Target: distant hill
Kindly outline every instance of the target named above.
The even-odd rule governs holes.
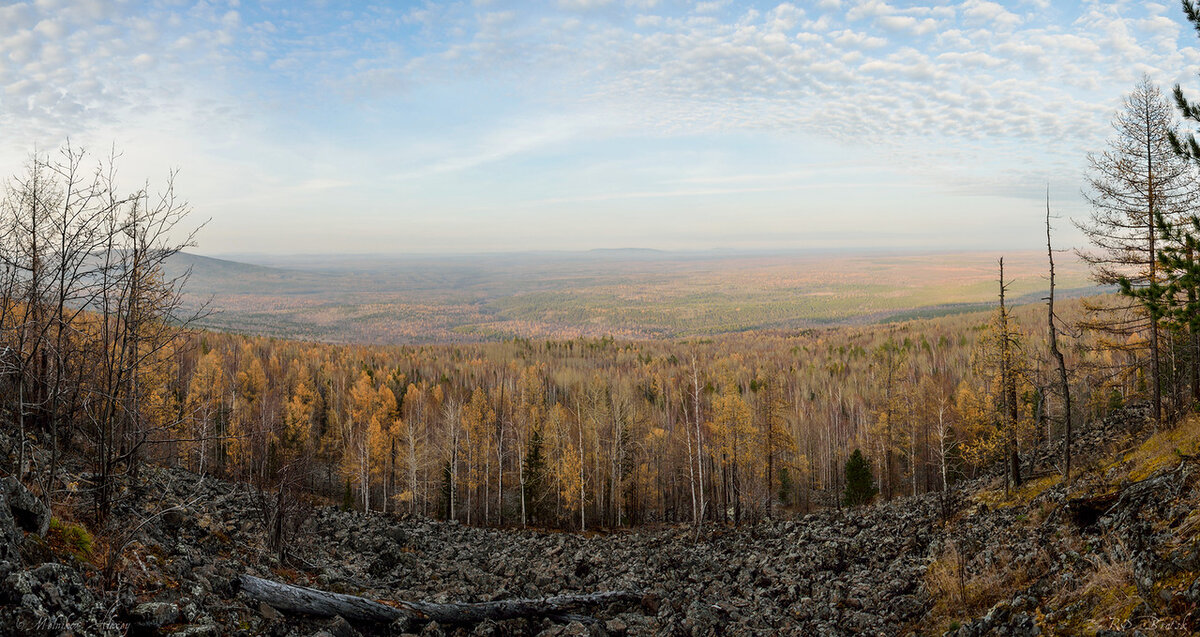
[[[682,337],[759,329],[788,329],[814,325],[890,321],[982,310],[996,300],[996,253],[888,254],[805,253],[781,254],[676,253],[650,249],[623,248],[572,253],[560,252],[465,255],[387,255],[251,256],[253,263],[188,254],[177,255],[168,266],[172,275],[192,270],[186,298],[194,306],[210,299],[214,312],[203,325],[214,329],[341,342],[394,343],[476,341],[526,336],[561,337],[612,335],[633,338]],[[1034,303],[1044,294],[1044,253],[1031,251],[1004,254],[1012,298]],[[1067,259],[1059,265],[1059,286],[1065,296],[1102,292],[1090,283],[1082,264]]]
[[[642,248],[598,248],[587,251],[587,254],[618,257],[642,257],[646,256],[657,257],[667,256],[672,253],[658,249]]]
[[[168,261],[168,275],[177,276],[190,269],[188,292],[197,295],[258,294],[272,290],[279,292],[302,293],[306,290],[313,291],[331,286],[335,277],[319,273],[256,265],[180,252]]]

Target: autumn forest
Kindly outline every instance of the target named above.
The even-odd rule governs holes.
[[[472,524],[531,524],[580,529],[648,523],[754,520],[781,508],[796,511],[839,504],[843,465],[855,447],[878,459],[878,480],[884,497],[941,490],[991,464],[1002,450],[996,405],[999,379],[994,318],[978,313],[888,326],[737,335],[681,342],[625,342],[603,339],[412,347],[335,346],[212,334],[190,337],[186,353],[171,362],[169,397],[157,422],[185,434],[164,453],[194,469],[247,480],[266,487],[302,486],[355,507],[450,517]],[[1110,375],[1106,370],[1126,363],[1121,354],[1088,355],[1080,345],[1067,354],[1072,365],[1089,356],[1106,364],[1071,380],[1088,419],[1147,394],[1143,374]],[[1048,371],[1028,368],[1018,383],[1018,446],[1061,437],[1060,402],[1052,396]],[[1016,309],[1010,337],[1020,341],[1024,358],[1047,360],[1045,340],[1037,330],[1040,307]],[[1083,310],[1077,301],[1063,315]],[[1029,466],[1022,473],[1054,469]]]
[[[1192,165],[1171,149],[1170,107],[1158,89],[1144,81],[1127,99],[1110,152],[1092,157],[1094,218],[1082,224],[1094,246],[1079,253],[1109,295],[1053,301],[1054,254],[1052,202],[1045,201],[1047,299],[1014,307],[1002,256],[995,261],[994,310],[882,324],[748,331],[690,338],[631,340],[608,336],[409,346],[339,345],[222,333],[195,328],[209,310],[183,302],[189,272],[167,267],[192,241],[185,229],[189,209],[167,188],[118,197],[113,164],[67,146],[57,155],[37,155],[6,192],[2,330],[6,338],[6,398],[26,444],[48,448],[52,466],[73,443],[87,449],[96,515],[102,519],[111,503],[110,481],[150,460],[247,483],[278,496],[277,508],[318,499],[361,510],[413,513],[477,525],[554,527],[580,530],[666,523],[742,523],[784,512],[843,506],[846,462],[857,449],[868,462],[882,499],[939,491],[1000,465],[1009,486],[1045,472],[1070,473],[1070,428],[1132,402],[1151,400],[1159,420],[1179,413],[1198,396],[1194,236],[1183,222],[1197,191]],[[1152,217],[1129,203],[1145,175],[1127,162],[1148,143],[1163,185]],[[21,445],[21,470],[51,481],[55,469],[35,466]],[[45,482],[45,494],[62,488]]]

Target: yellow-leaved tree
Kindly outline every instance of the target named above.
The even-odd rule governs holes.
[[[284,428],[281,443],[282,448],[289,459],[300,456],[310,449],[312,442],[312,431],[318,400],[317,394],[310,380],[306,377],[300,377],[293,388],[291,397],[285,407]]]
[[[418,496],[422,495],[419,488],[418,479],[423,466],[421,459],[425,455],[426,409],[426,395],[418,385],[410,382],[404,394],[404,415],[400,428],[403,449],[404,465],[407,481],[406,489],[398,495],[398,500],[407,503],[409,512],[417,512]],[[419,501],[424,502],[427,498],[421,497]]]
[[[380,483],[382,490],[382,505],[385,511],[391,495],[394,490],[395,463],[398,450],[397,445],[397,430],[400,424],[395,416],[397,410],[395,396],[389,387],[383,386],[375,390],[367,425],[370,448],[370,474],[373,482]]]
[[[772,514],[774,501],[779,494],[775,488],[776,479],[784,477],[788,461],[797,451],[796,441],[787,425],[787,406],[781,382],[766,374],[760,374],[757,379],[759,439],[762,445],[761,456],[765,462],[765,470],[762,475],[765,479],[765,493],[766,513],[768,517]]]
[[[1006,470],[1006,487],[1020,486],[1022,479],[1020,451],[1030,434],[1036,431],[1033,406],[1026,397],[1033,395],[1033,387],[1026,367],[1022,362],[1023,336],[1003,302],[1003,295],[1000,306],[994,314],[988,329],[978,343],[972,361],[975,374],[984,384],[984,390],[989,399],[989,417],[976,422],[986,427],[976,442],[980,447],[975,453],[981,462],[1001,456]]]
[[[469,400],[462,406],[462,423],[465,439],[463,443],[466,464],[467,512],[467,524],[471,523],[473,511],[481,501],[485,509],[484,517],[487,518],[487,507],[490,495],[486,489],[480,498],[474,495],[486,484],[490,475],[490,467],[489,463],[494,442],[492,436],[495,413],[488,401],[486,393],[480,388],[475,388]]]
[[[395,397],[387,387],[377,388],[370,373],[364,370],[360,374],[350,390],[348,410],[348,416],[343,424],[344,438],[343,475],[352,486],[357,486],[364,511],[370,511],[372,479],[381,476],[386,468],[389,455],[394,449],[392,442],[392,416],[395,411]]]
[[[185,418],[190,422],[190,441],[186,447],[186,452],[197,472],[203,474],[208,467],[211,440],[222,438],[225,433],[223,420],[221,416],[226,405],[225,400],[228,393],[228,382],[224,367],[224,360],[219,351],[214,349],[199,357],[188,387],[184,411]]]
[[[247,342],[239,352],[239,368],[234,387],[233,412],[230,427],[229,459],[232,474],[244,478],[253,477],[253,468],[265,465],[264,451],[271,441],[272,433],[268,428],[265,402],[267,387],[267,376],[261,360]]]
[[[552,411],[550,420],[554,425],[557,455],[554,469],[556,481],[559,486],[559,495],[563,510],[580,514],[580,528],[584,526],[583,516],[584,490],[583,444],[581,425],[576,421],[574,428],[565,408],[556,404]]]
[[[712,438],[724,476],[722,482],[727,485],[726,506],[732,503],[735,522],[740,522],[742,511],[742,479],[752,479],[758,468],[751,458],[757,446],[757,432],[753,425],[753,413],[748,403],[744,400],[732,361],[726,361],[722,366],[720,395],[713,401],[710,429]]]

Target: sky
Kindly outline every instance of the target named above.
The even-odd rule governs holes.
[[[795,3],[667,0],[579,0],[398,3],[150,0],[0,0],[0,175],[16,175],[31,153],[70,142],[103,156],[118,148],[122,183],[159,185],[177,168],[176,191],[191,202],[202,254],[449,253],[637,247],[671,250],[952,249],[1037,249],[1044,244],[1044,196],[1048,185],[1063,245],[1080,241],[1069,220],[1088,214],[1081,194],[1087,153],[1102,151],[1121,98],[1145,74],[1167,90],[1177,82],[1200,95],[1200,43],[1176,2],[815,0]]]

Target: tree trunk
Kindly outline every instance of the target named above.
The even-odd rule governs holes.
[[[1049,267],[1049,286],[1048,307],[1049,341],[1051,352],[1056,360],[1058,368],[1060,387],[1064,403],[1064,446],[1063,453],[1064,479],[1069,483],[1071,478],[1072,408],[1070,388],[1064,356],[1058,346],[1057,337],[1058,331],[1055,324],[1054,302],[1055,280],[1055,269],[1051,239],[1049,193],[1047,187],[1047,214],[1046,218],[1047,244]]]
[[[280,583],[244,574],[240,578],[242,592],[254,600],[263,602],[280,611],[324,617],[340,616],[350,621],[388,623],[403,619],[420,622],[436,621],[440,624],[472,624],[489,620],[495,621],[527,617],[562,617],[578,607],[603,605],[618,602],[634,603],[641,600],[643,594],[633,591],[610,591],[587,594],[562,595],[538,599],[515,599],[476,603],[449,603],[443,604],[413,601],[395,601],[388,605],[365,598]]]
[[[1147,208],[1147,221],[1149,284],[1152,288],[1157,280],[1157,264],[1155,219],[1157,182],[1155,180],[1155,172],[1154,157],[1151,146],[1151,136],[1147,133],[1146,142],[1147,182],[1146,186]],[[1156,428],[1162,424],[1162,394],[1160,374],[1159,345],[1159,330],[1158,319],[1151,313],[1149,317],[1150,323],[1151,371],[1153,386],[1153,411]],[[1149,133],[1152,129],[1153,124],[1149,110],[1145,111],[1146,129]]]
[[[1004,276],[1004,261],[1002,256],[999,261],[1000,281],[1000,295],[1001,367],[1002,419],[1006,419],[1004,425],[1009,479],[1006,487],[1021,487],[1021,472],[1016,430],[1018,418],[1018,411],[1016,399],[1016,382],[1011,339],[1008,324],[1008,319],[1005,296],[1007,287]]]

